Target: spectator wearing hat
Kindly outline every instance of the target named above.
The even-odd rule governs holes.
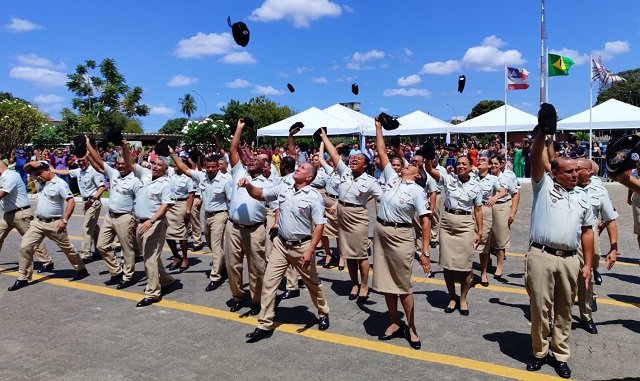
[[[26,184],[27,180],[27,173],[24,169],[24,166],[29,160],[26,153],[24,149],[18,149],[12,151],[11,158],[14,164],[15,164],[15,168],[16,172],[20,175],[22,182]]]

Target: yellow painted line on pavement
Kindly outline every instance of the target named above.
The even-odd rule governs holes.
[[[276,323],[276,327],[278,331],[301,336],[315,340],[357,348],[431,363],[436,363],[508,378],[525,381],[550,380],[560,380],[560,378],[543,374],[530,372],[486,362],[456,356],[424,351],[418,351],[404,347],[323,331],[319,331],[315,329],[307,329],[288,324]],[[258,324],[257,319],[238,314],[207,307],[164,299],[155,305],[168,308],[255,326]],[[140,295],[135,293],[77,282],[71,282],[65,279],[45,277],[33,274],[34,280],[58,286],[101,294],[108,296],[131,300],[140,300]],[[17,272],[0,268],[0,274],[18,276]]]

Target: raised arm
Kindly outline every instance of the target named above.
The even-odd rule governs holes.
[[[225,155],[225,152],[221,144],[218,136],[216,136],[218,135],[214,136],[216,148],[218,151],[221,157]]]
[[[543,157],[545,145],[545,135],[541,130],[536,134],[531,150],[531,179],[536,182],[540,182],[545,172],[545,168],[543,160]]]
[[[377,150],[380,161],[381,167],[385,168],[389,162],[389,158],[386,150],[386,146],[382,130],[382,126],[376,117],[375,121],[376,135],[376,142]]]
[[[242,118],[240,118],[237,123],[237,126],[233,137],[231,143],[229,154],[229,158],[230,164],[232,168],[241,160],[240,142],[242,134],[243,129],[245,124]]]
[[[324,142],[321,142],[319,147],[318,158],[320,163],[323,168],[327,166],[329,166],[325,159],[324,158],[325,149],[324,148]]]
[[[84,136],[86,137],[87,157],[92,167],[99,173],[104,174],[104,162],[97,151],[93,147],[90,142],[89,136]]]
[[[136,164],[133,159],[131,155],[130,151],[128,147],[127,140],[123,139],[121,146],[122,151],[124,160],[126,165],[131,171],[135,173],[136,168]]]
[[[338,167],[338,164],[340,160],[340,156],[334,146],[326,135],[326,133],[324,129],[322,129],[322,131],[320,135],[324,144],[325,148],[336,168]]]
[[[174,149],[170,146],[169,145],[170,156],[177,168],[178,168],[187,176],[192,178],[192,172],[191,170],[180,158],[175,155],[175,153]]]
[[[439,171],[433,167],[433,161],[435,158],[435,148],[432,141],[428,140],[423,147],[423,155],[425,162],[425,171],[437,182],[439,182],[441,175]]]
[[[253,198],[260,201],[265,201],[263,189],[259,187],[256,187],[252,185],[249,179],[243,177],[239,181],[237,185],[238,187],[242,187],[246,189],[249,195]]]
[[[288,141],[287,154],[290,156],[294,157],[294,158],[297,164],[298,162],[299,156],[297,155],[296,150],[294,137],[293,137],[298,130],[294,129],[294,130],[290,131],[288,137]]]

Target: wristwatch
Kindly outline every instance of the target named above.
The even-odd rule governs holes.
[[[153,224],[157,221],[153,218],[149,218],[148,221]]]
[[[62,222],[66,224],[68,224],[68,220],[64,218],[62,218]]]
[[[428,258],[430,258],[430,252],[428,251],[424,252],[421,254]]]

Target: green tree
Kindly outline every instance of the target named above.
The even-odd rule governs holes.
[[[174,119],[170,119],[160,128],[158,132],[164,134],[182,134],[182,131],[188,120],[187,118],[176,118]]]
[[[24,100],[13,98],[0,101],[0,151],[8,155],[14,149],[25,144],[30,143],[37,130],[41,128],[46,120],[46,116],[40,112],[37,108]]]
[[[230,127],[224,123],[224,121],[220,119],[216,120],[211,118],[206,118],[201,121],[187,121],[182,131],[185,131],[183,138],[184,143],[189,146],[194,146],[198,148],[200,152],[210,152],[214,150],[215,136],[219,137],[221,141],[226,141],[224,137],[230,136]]]
[[[195,99],[192,95],[187,93],[184,97],[179,99],[179,104],[180,102],[181,107],[180,111],[187,116],[188,119],[190,119],[192,114],[197,110],[197,103]]]
[[[637,69],[624,71],[615,74],[625,79],[626,81],[616,84],[603,91],[599,92],[596,103],[597,105],[611,99],[615,99],[636,106],[640,106],[640,68]]]
[[[84,64],[77,65],[75,72],[68,76],[67,88],[76,95],[71,100],[73,110],[65,107],[61,113],[66,126],[77,132],[89,132],[94,133],[100,131],[104,132],[119,121],[123,124],[118,126],[124,128],[131,118],[138,116],[146,116],[149,112],[149,107],[141,103],[143,89],[137,86],[132,89],[126,84],[125,77],[118,71],[115,60],[106,57],[98,66],[94,60],[86,60]]]
[[[130,119],[122,130],[123,133],[144,133],[142,126],[140,121],[135,119]]]
[[[54,148],[59,146],[64,143],[69,142],[68,132],[63,124],[55,123],[44,123],[42,127],[36,132],[32,139],[34,146],[38,148]]]
[[[499,100],[483,100],[476,104],[473,108],[470,114],[468,114],[466,120],[468,120],[488,112],[498,108],[504,105],[504,102]]]
[[[254,120],[255,124],[254,128],[246,128],[244,131],[244,137],[250,142],[256,139],[257,129],[272,124],[296,114],[297,113],[287,106],[281,106],[277,103],[263,96],[250,99],[247,103],[241,103],[233,99],[224,107],[220,110],[224,113],[223,119],[228,126],[235,126],[238,119],[245,116],[249,116]]]

